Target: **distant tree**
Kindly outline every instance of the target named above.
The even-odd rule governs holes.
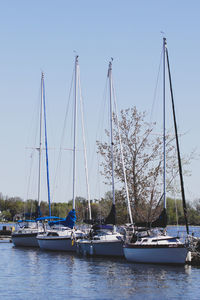
[[[12,219],[13,221],[12,216],[9,210],[5,210],[1,212],[1,220],[4,221],[12,221]]]
[[[167,208],[168,220],[168,224],[174,225],[175,224],[183,224],[184,221],[185,223],[184,218],[182,204],[182,200],[178,199],[167,198]]]
[[[200,199],[196,199],[195,201],[194,199],[193,205],[196,210],[200,216]]]
[[[196,206],[195,208],[196,204],[195,202],[193,203],[188,203],[188,220],[189,224],[194,225],[200,225],[200,212],[197,208],[196,210]]]
[[[10,212],[11,218],[10,216],[9,221],[12,221],[13,220],[15,215],[18,213],[23,213],[23,202],[21,198],[17,197],[14,197],[6,199],[5,204],[5,209]]]
[[[98,218],[99,214],[99,209],[100,211],[99,207],[99,203],[96,199],[96,201],[91,203],[91,211],[92,219],[98,219],[99,217]]]

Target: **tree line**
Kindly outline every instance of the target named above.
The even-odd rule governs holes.
[[[33,218],[34,214],[37,209],[37,201],[29,199],[30,200],[24,201],[18,197],[11,197],[11,198],[0,195],[0,222],[12,222],[19,219],[25,218],[26,214]],[[185,224],[183,211],[182,206],[182,201],[179,199],[176,200],[171,198],[167,198],[167,205],[168,225],[183,225]],[[92,219],[104,219],[108,214],[111,208],[112,200],[111,193],[109,192],[104,195],[106,196],[98,200],[96,199],[91,201]],[[116,202],[117,224],[120,225],[125,224],[130,222],[129,219],[126,202],[119,191],[116,191]],[[76,200],[76,205],[77,223],[82,223],[89,218],[88,207],[88,202],[85,198],[77,197]],[[200,225],[200,200],[197,200],[192,203],[187,203],[188,213],[188,220],[190,225]],[[52,216],[58,216],[64,218],[72,208],[72,200],[66,203],[52,203],[51,206]],[[47,202],[41,200],[40,208],[42,216],[48,216],[49,210]]]

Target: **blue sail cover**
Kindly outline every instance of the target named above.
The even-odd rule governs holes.
[[[74,209],[72,209],[68,214],[66,218],[67,219],[55,221],[49,222],[47,223],[51,226],[56,225],[62,225],[68,227],[72,229],[74,227],[76,220],[76,213]]]
[[[54,216],[43,216],[45,217],[40,217],[35,220],[38,221],[51,220],[55,219],[60,220],[64,220],[66,219]]]

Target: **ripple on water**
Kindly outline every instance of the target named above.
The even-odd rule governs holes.
[[[127,262],[123,259],[90,258],[80,257],[75,254],[60,253],[52,252],[46,252],[39,249],[24,249],[16,248],[10,243],[0,244],[1,248],[0,264],[1,268],[0,277],[0,284],[1,298],[10,300],[15,299],[63,299],[61,298],[69,299],[70,297],[74,299],[143,299],[199,299],[199,290],[200,268],[189,266],[178,267],[157,265],[133,264]]]

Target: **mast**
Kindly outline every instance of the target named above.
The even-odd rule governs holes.
[[[51,218],[51,206],[50,191],[49,174],[49,170],[48,155],[48,151],[47,134],[46,117],[46,110],[45,93],[44,76],[43,77],[43,101],[44,115],[44,119],[45,135],[45,144],[46,160],[46,169],[47,183],[48,197],[49,211],[49,215]]]
[[[76,184],[75,180],[76,178],[76,136],[77,118],[77,86],[78,82],[77,78],[78,64],[78,56],[76,56],[75,59],[75,76],[74,93],[74,138],[73,155],[73,199],[73,208],[75,211],[75,196],[76,190],[75,192]]]
[[[167,45],[165,42],[166,46],[165,47],[167,61],[168,71],[170,87],[171,99],[173,115],[174,125],[176,141],[177,151],[178,161],[180,180],[181,187],[182,201],[184,214],[186,227],[187,234],[189,234],[189,229],[187,215],[187,208],[186,204],[184,187],[183,176],[181,160],[179,143],[177,126],[175,110],[174,99],[173,93],[171,76],[169,60]]]
[[[114,177],[114,168],[113,149],[113,118],[112,99],[112,93],[113,89],[112,78],[112,60],[109,64],[108,73],[109,83],[110,101],[110,134],[111,160],[112,178],[112,206],[111,210],[109,214],[106,218],[105,220],[105,224],[111,224],[116,225],[116,217],[115,200],[115,196]]]
[[[165,109],[166,111],[165,104],[165,56],[166,42],[166,38],[163,38],[163,191],[164,205],[164,209],[166,209],[166,126]]]
[[[112,100],[112,88],[113,90],[112,81],[112,60],[109,64],[108,75],[109,79],[110,97],[110,136],[111,154],[111,158],[112,176],[112,193],[113,200],[112,202],[114,207],[115,205],[115,195],[114,178],[114,167],[113,150],[113,117]]]
[[[43,85],[44,75],[42,71],[41,78],[41,96],[40,113],[40,129],[39,146],[38,150],[39,152],[39,166],[38,183],[38,211],[39,213],[40,201],[40,195],[41,179],[41,162],[42,146],[42,124],[43,108],[43,93],[44,93],[43,89]]]

